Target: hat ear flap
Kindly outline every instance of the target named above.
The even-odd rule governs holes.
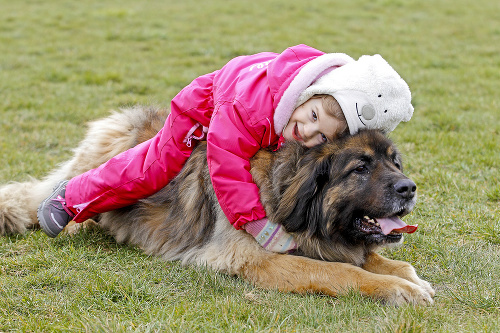
[[[302,232],[307,231],[311,236],[320,230],[324,220],[323,207],[323,190],[325,186],[329,181],[329,173],[331,162],[329,158],[314,161],[313,157],[301,167],[288,188],[284,192],[280,201],[276,215],[277,222],[283,225],[286,231],[291,232]]]

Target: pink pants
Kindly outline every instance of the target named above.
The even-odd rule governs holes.
[[[118,155],[95,169],[89,171],[70,180],[66,188],[66,205],[76,211],[75,222],[82,222],[98,214],[130,205],[157,192],[170,182],[180,171],[193,150],[193,146],[184,142],[188,131],[200,123],[182,114],[175,117],[171,114],[167,119],[163,128],[155,137],[132,148]]]

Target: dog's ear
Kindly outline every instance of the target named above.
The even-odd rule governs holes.
[[[276,221],[282,224],[288,232],[302,232],[306,231],[311,235],[316,233],[324,223],[323,204],[323,190],[325,186],[329,181],[330,177],[331,160],[328,156],[320,159],[316,156],[311,156],[311,158],[303,160],[293,180],[284,192],[279,204],[275,217]]]

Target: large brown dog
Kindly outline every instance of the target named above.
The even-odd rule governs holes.
[[[366,131],[357,135],[309,149],[293,143],[287,144],[277,152],[261,150],[252,161],[252,174],[261,191],[261,198],[271,221],[282,224],[288,232],[292,233],[299,247],[294,255],[275,254],[265,250],[246,232],[234,229],[228,222],[219,206],[212,187],[207,166],[204,143],[198,146],[179,175],[162,191],[132,206],[97,216],[99,226],[115,237],[117,241],[137,245],[150,254],[159,255],[168,260],[180,260],[185,264],[207,265],[215,270],[242,277],[261,287],[296,292],[318,292],[334,296],[354,289],[365,295],[396,305],[407,303],[420,304],[432,304],[434,292],[429,283],[420,279],[410,264],[384,258],[375,252],[381,247],[402,241],[401,228],[387,227],[385,223],[402,223],[397,216],[405,215],[414,208],[415,200],[415,184],[402,173],[400,157],[394,145],[378,131]],[[167,111],[136,107],[119,113],[92,124],[86,137],[75,151],[73,158],[56,170],[44,180],[9,184],[0,188],[0,234],[21,233],[36,224],[36,208],[59,180],[67,179],[99,165],[118,153],[154,135],[163,124]]]

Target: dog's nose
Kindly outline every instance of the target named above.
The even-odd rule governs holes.
[[[401,179],[394,185],[395,191],[403,197],[409,199],[413,198],[415,195],[416,189],[416,185],[412,180],[408,179]]]

